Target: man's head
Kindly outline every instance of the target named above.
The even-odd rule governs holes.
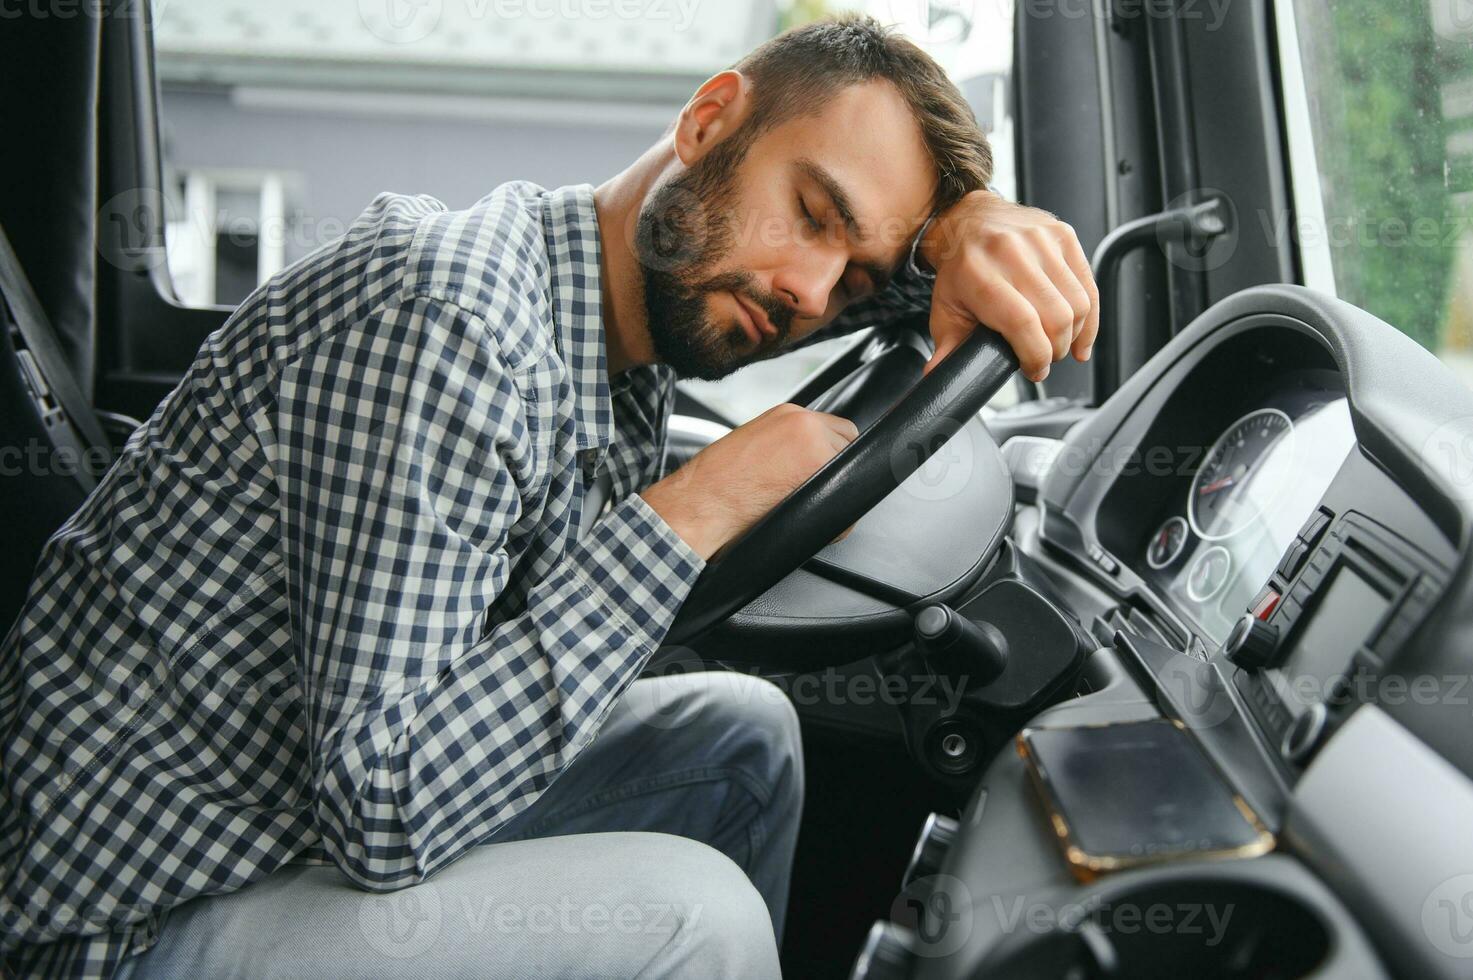
[[[987,184],[991,174],[991,152],[964,99],[933,60],[907,40],[867,17],[853,17],[796,28],[762,45],[735,66],[706,82],[681,112],[672,132],[677,164],[648,194],[638,216],[635,247],[643,270],[646,317],[655,355],[685,377],[718,378],[820,328],[849,303],[877,292],[905,260],[909,244],[928,216]]]

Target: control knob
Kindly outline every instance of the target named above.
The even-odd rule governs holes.
[[[1223,650],[1228,659],[1239,666],[1249,669],[1258,669],[1270,666],[1275,662],[1280,632],[1277,627],[1260,619],[1251,612],[1245,614],[1234,626],[1224,643]]]
[[[955,819],[933,812],[928,817],[918,838],[902,881],[903,887],[908,888],[917,881],[939,873],[946,854],[955,840],[960,826]]]

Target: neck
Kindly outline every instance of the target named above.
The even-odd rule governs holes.
[[[662,173],[676,158],[671,137],[665,136],[628,168],[595,189],[594,198],[600,234],[602,321],[604,326],[608,374],[612,377],[631,367],[657,362],[650,335],[644,298],[643,276],[634,245],[638,218],[642,204]]]

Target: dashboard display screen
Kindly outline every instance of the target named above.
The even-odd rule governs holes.
[[[1299,707],[1324,702],[1334,681],[1345,673],[1354,655],[1388,608],[1390,601],[1351,568],[1343,567],[1335,573],[1308,622],[1300,630],[1281,669],[1292,690],[1291,703]]]

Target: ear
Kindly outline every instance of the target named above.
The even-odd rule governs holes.
[[[701,86],[680,112],[674,132],[674,148],[683,165],[691,166],[704,156],[711,148],[740,127],[749,110],[751,82],[737,70],[726,70],[712,77]]]

